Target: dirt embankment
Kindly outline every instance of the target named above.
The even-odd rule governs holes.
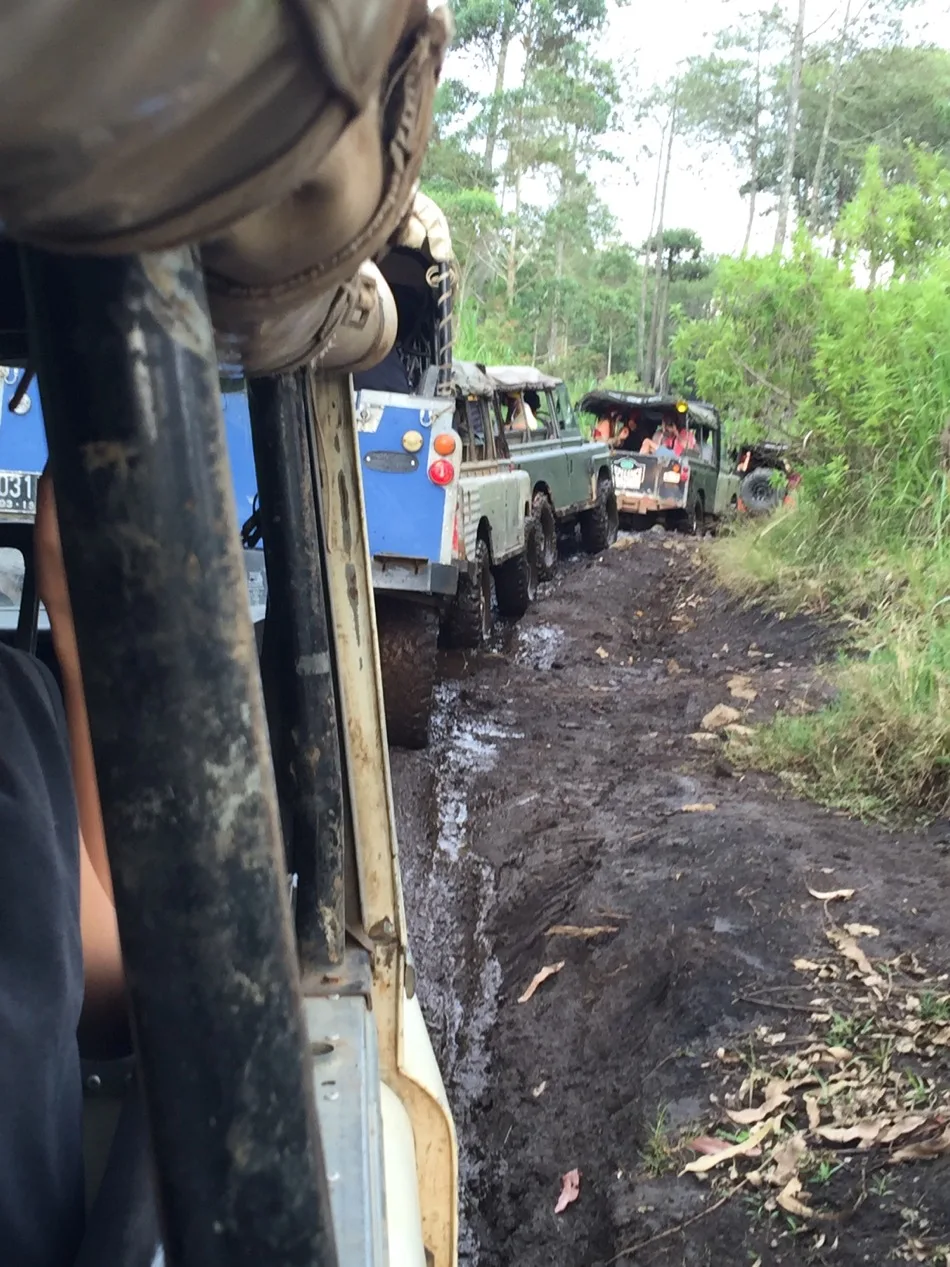
[[[888,1120],[903,1142],[933,1141],[941,1128],[946,1074],[937,1027],[950,1013],[937,973],[947,961],[946,861],[941,832],[896,836],[784,796],[777,780],[734,772],[726,743],[696,737],[716,705],[737,709],[739,727],[822,698],[819,665],[834,654],[831,635],[808,621],[743,610],[709,584],[691,542],[652,533],[624,540],[600,560],[569,559],[520,629],[501,635],[494,651],[447,665],[433,746],[424,754],[394,753],[394,775],[410,925],[423,1000],[459,1125],[463,1176],[463,1261],[470,1267],[630,1264],[877,1264],[950,1261],[950,1202],[943,1159],[891,1164],[899,1141],[826,1140],[851,1114]],[[715,1167],[705,1179],[678,1171],[701,1155],[687,1145],[700,1136],[742,1144],[757,1127],[737,1124],[729,1112],[757,1111],[777,1079],[792,1084],[778,1114],[760,1116],[774,1133],[753,1156]],[[800,1134],[789,1190],[776,1181],[774,1148]],[[841,948],[845,922],[863,930],[854,937],[880,987]],[[555,1215],[563,1175],[580,1170],[580,1198]],[[541,967],[561,965],[524,1004],[517,1001]],[[805,1092],[818,1103],[821,1126],[806,1121]],[[850,898],[816,899],[809,892],[855,891]]]

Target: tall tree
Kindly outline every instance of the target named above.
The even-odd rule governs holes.
[[[813,231],[817,228],[820,205],[820,193],[831,134],[831,130],[840,87],[841,75],[851,23],[851,0],[846,0],[843,19],[834,55],[833,65],[827,90],[827,101],[819,146],[811,181],[811,194],[809,204],[809,224]]]
[[[787,238],[789,214],[792,198],[798,130],[804,53],[806,0],[798,0],[798,14],[792,40],[788,93],[785,148],[779,191],[774,249],[779,252],[783,249]]]
[[[716,36],[714,51],[709,55],[691,59],[682,78],[680,115],[683,134],[707,146],[728,149],[742,174],[743,182],[740,192],[748,196],[748,212],[742,251],[748,251],[761,185],[761,160],[775,89],[774,65],[769,60],[781,25],[782,15],[778,8],[762,9],[740,27],[725,29]]]
[[[659,347],[657,339],[660,308],[660,300],[663,283],[663,256],[662,245],[664,237],[665,211],[673,146],[676,135],[680,90],[680,83],[678,79],[674,82],[670,95],[669,117],[667,127],[667,147],[654,236],[655,244],[655,256],[652,310],[645,366],[645,374],[648,381],[655,385]]]

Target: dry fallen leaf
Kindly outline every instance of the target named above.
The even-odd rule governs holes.
[[[804,972],[813,972],[820,971],[822,964],[806,959],[794,959],[793,966],[797,971]]]
[[[715,811],[717,807],[715,803],[691,803],[681,807],[681,813],[706,813]]]
[[[946,1154],[950,1149],[950,1124],[944,1128],[940,1135],[930,1139],[909,1144],[896,1151],[890,1159],[892,1163],[917,1160],[928,1160]]]
[[[757,698],[757,693],[751,686],[751,679],[744,675],[737,675],[728,680],[727,686],[732,696],[745,702],[753,703]]]
[[[537,972],[522,995],[518,999],[518,1003],[523,1004],[528,1002],[542,983],[562,970],[566,961],[559,961],[558,963],[545,966]]]
[[[555,925],[547,930],[546,936],[550,937],[557,936],[581,939],[589,939],[603,935],[617,933],[618,927],[611,925],[581,926],[572,925]]]
[[[874,1142],[885,1128],[891,1124],[891,1119],[885,1115],[884,1117],[873,1118],[843,1126],[831,1126],[819,1127],[816,1132],[821,1138],[834,1143],[846,1143],[851,1142],[870,1143]]]
[[[581,1175],[579,1169],[574,1169],[562,1175],[562,1187],[554,1210],[555,1214],[560,1214],[572,1203],[576,1201],[579,1196]]]
[[[595,654],[604,661],[609,657],[609,653],[602,647],[597,647]]]
[[[848,959],[855,964],[862,975],[872,979],[876,982],[881,982],[882,978],[877,974],[863,950],[857,944],[854,938],[849,936],[841,930],[836,928],[825,929],[827,938],[836,948],[843,957]]]
[[[768,1175],[769,1182],[774,1186],[784,1188],[792,1178],[796,1177],[800,1165],[808,1150],[804,1135],[796,1132],[777,1147],[771,1157],[775,1167]]]
[[[547,1085],[547,1081],[544,1080],[532,1089],[532,1094],[534,1098],[538,1098],[545,1092]]]
[[[846,923],[844,926],[845,931],[851,936],[856,938],[864,936],[869,937],[876,937],[880,936],[880,929],[873,926],[854,923]]]
[[[789,1098],[785,1091],[785,1083],[766,1088],[766,1098],[760,1106],[752,1108],[737,1110],[727,1110],[727,1114],[732,1121],[739,1125],[750,1125],[759,1122],[773,1114],[777,1108],[788,1102]]]
[[[725,727],[740,720],[741,714],[736,708],[720,703],[707,713],[702,720],[702,728],[707,731],[714,731]]]
[[[738,1144],[732,1145],[712,1155],[701,1157],[685,1166],[683,1172],[701,1174],[737,1157],[755,1155],[761,1144],[781,1123],[780,1116],[759,1123],[754,1126],[746,1140]]]
[[[729,1142],[720,1138],[708,1136],[699,1136],[692,1140],[688,1146],[691,1150],[704,1155],[714,1155],[730,1148]]]
[[[802,1191],[801,1181],[795,1176],[786,1185],[776,1199],[779,1206],[787,1212],[799,1217],[809,1219],[827,1219],[834,1216],[818,1212],[799,1199],[799,1195]]]
[[[846,888],[828,891],[817,891],[809,887],[808,892],[814,898],[820,901],[827,902],[839,900],[849,900],[854,896],[855,890],[852,888]]]
[[[805,1095],[803,1099],[807,1115],[810,1130],[815,1131],[820,1127],[821,1119],[818,1097]]]

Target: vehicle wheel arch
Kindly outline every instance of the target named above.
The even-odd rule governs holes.
[[[494,566],[494,559],[491,522],[487,516],[482,516],[478,524],[476,534],[476,540],[483,540],[486,544],[488,548],[490,561]]]

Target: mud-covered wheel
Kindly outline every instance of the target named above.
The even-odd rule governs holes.
[[[500,616],[510,620],[517,620],[524,616],[537,593],[540,565],[539,535],[534,518],[527,518],[524,526],[525,544],[522,552],[495,568],[495,590]]]
[[[389,744],[396,747],[415,750],[427,747],[437,669],[438,616],[435,610],[417,603],[384,600],[377,603],[377,618],[384,703]]]
[[[610,480],[602,479],[598,482],[597,498],[594,506],[580,516],[582,542],[586,553],[597,554],[607,548],[616,540],[619,524],[619,516],[614,488]]]
[[[706,532],[706,523],[704,503],[701,496],[697,496],[688,515],[687,524],[687,530],[693,537],[702,538]]]
[[[543,492],[536,492],[532,505],[532,516],[536,524],[539,537],[540,565],[540,580],[550,580],[556,571],[558,556],[558,539],[557,524],[552,505],[547,495]]]
[[[744,477],[739,488],[739,498],[750,515],[764,515],[772,513],[782,504],[786,490],[782,483],[774,483],[774,470],[764,467],[759,467]]]
[[[463,649],[476,649],[490,637],[494,621],[494,588],[488,544],[484,539],[478,540],[475,553],[473,575],[460,578],[456,596],[446,614],[444,630],[446,642],[453,647]]]

